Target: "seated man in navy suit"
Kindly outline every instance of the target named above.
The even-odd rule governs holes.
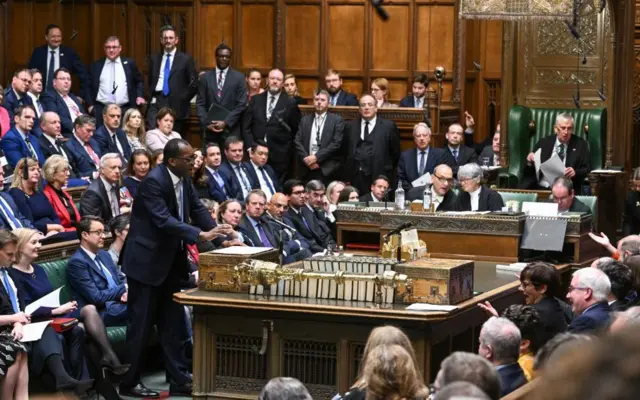
[[[240,201],[244,201],[251,190],[260,188],[257,184],[253,183],[249,177],[249,172],[247,167],[247,163],[243,162],[244,150],[244,144],[243,140],[235,136],[231,136],[226,139],[224,144],[225,148],[225,159],[221,164],[219,169],[231,182],[232,193],[227,193],[232,197]]]
[[[301,181],[292,179],[284,183],[283,193],[289,197],[289,209],[285,216],[291,222],[293,226],[308,243],[310,250],[314,253],[321,252],[330,247],[335,246],[335,242],[331,236],[318,226],[319,221],[316,215],[305,205],[305,187]]]
[[[53,80],[53,90],[47,91],[42,94],[41,99],[42,104],[45,111],[54,111],[60,118],[62,126],[62,134],[67,138],[71,138],[73,134],[73,130],[75,119],[81,115],[85,114],[85,110],[80,101],[70,90],[72,84],[70,72],[64,68],[60,68],[55,72]]]
[[[45,91],[49,91],[53,88],[54,72],[63,67],[68,72],[78,75],[82,91],[88,89],[87,80],[87,71],[84,64],[77,54],[72,48],[61,45],[62,41],[62,32],[59,26],[52,24],[48,24],[45,30],[45,37],[47,44],[35,48],[28,65],[29,68],[35,68],[42,72],[43,76],[43,84]]]
[[[288,198],[282,193],[275,193],[267,204],[267,210],[264,215],[273,231],[277,234],[281,231],[285,238],[284,249],[288,255],[293,257],[298,261],[308,258],[312,256],[308,243],[297,231],[289,219],[284,217],[289,207],[288,202]]]
[[[74,123],[75,132],[72,138],[64,144],[64,149],[71,158],[71,163],[74,167],[76,172],[80,177],[94,179],[98,177],[98,170],[100,163],[101,152],[98,143],[92,138],[95,130],[95,119],[85,114],[77,118]]]
[[[128,288],[122,275],[118,273],[118,269],[107,251],[103,250],[105,234],[105,228],[102,220],[94,216],[84,216],[76,226],[80,246],[69,260],[67,268],[67,279],[79,308],[89,304],[95,305],[106,326],[119,326],[126,325],[127,319],[127,304]]]
[[[103,110],[103,119],[104,125],[97,128],[95,132],[94,137],[100,148],[101,154],[114,153],[120,154],[125,167],[131,156],[132,151],[125,132],[120,128],[121,114],[121,109],[118,105],[111,103],[107,103]]]
[[[568,331],[574,333],[595,333],[607,329],[610,321],[611,313],[611,309],[607,301],[611,290],[611,284],[609,279],[605,273],[598,269],[594,268],[584,268],[574,272],[570,285],[568,289],[567,298],[570,301],[575,317],[569,325]]]
[[[267,164],[269,157],[269,150],[266,144],[261,140],[255,140],[249,150],[249,156],[250,160],[246,163],[248,176],[252,187],[258,187],[264,192],[267,197],[267,201],[269,201],[272,195],[282,190],[281,185],[273,168]]]
[[[40,165],[44,164],[45,158],[40,149],[38,138],[32,132],[36,118],[35,110],[32,106],[28,105],[23,107],[17,107],[14,119],[14,127],[6,133],[0,142],[0,148],[3,150],[9,165],[14,168],[19,160],[26,157],[31,157],[38,160]]]
[[[412,87],[412,94],[404,97],[400,102],[399,107],[417,108],[421,109],[428,108],[429,103],[427,89],[429,84],[428,82],[428,78],[426,74],[418,74],[413,78]]]
[[[206,195],[199,193],[200,197],[212,199],[219,203],[221,203],[228,199],[233,198],[236,191],[236,189],[232,187],[231,181],[219,168],[222,162],[221,149],[217,143],[210,143],[206,145],[205,152],[205,173],[207,176],[207,180],[208,190]]]
[[[13,118],[17,108],[23,106],[34,106],[31,97],[27,95],[31,82],[32,77],[29,70],[24,68],[16,71],[13,76],[11,83],[11,88],[4,97],[3,105],[9,115],[12,127],[14,123]]]
[[[407,194],[413,187],[412,182],[427,173],[433,175],[436,166],[446,162],[444,149],[434,148],[430,147],[431,135],[431,129],[424,123],[419,123],[414,126],[413,133],[413,137],[416,148],[407,150],[402,153],[399,160],[397,170],[398,176],[398,180],[402,182],[403,188]],[[414,198],[407,198],[410,200],[416,199],[415,195]]]
[[[518,363],[518,359],[520,351],[521,337],[520,331],[514,323],[505,318],[492,317],[483,324],[479,337],[479,347],[478,354],[488,360],[496,368],[500,382],[501,392],[500,397],[505,396],[527,383],[527,381],[523,371]]]

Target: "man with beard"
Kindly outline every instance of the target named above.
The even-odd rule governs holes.
[[[329,102],[331,106],[359,106],[356,95],[342,90],[342,79],[339,71],[331,69],[329,69],[325,76],[326,87],[330,95]]]

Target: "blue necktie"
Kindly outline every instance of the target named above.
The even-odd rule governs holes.
[[[311,231],[311,230],[306,220],[302,214],[302,210],[300,210],[300,215],[304,224],[309,231],[310,233]]]
[[[455,159],[457,163],[458,160],[458,151],[459,150],[455,149],[453,151],[454,160]]]
[[[214,171],[213,174],[214,178],[223,191],[225,195],[226,196],[227,196],[227,192],[226,188],[224,184],[224,180],[222,178],[219,174],[218,171]]]
[[[261,223],[257,222],[256,225],[256,229],[257,227],[260,236],[261,242],[264,247],[273,247],[273,246],[268,239],[262,227]]]
[[[16,295],[12,287],[8,278],[8,274],[6,269],[3,269],[2,273],[3,277],[3,281],[6,291],[10,298],[14,312],[17,313],[19,312],[19,309],[16,297]]]
[[[52,86],[54,77],[55,59],[55,50],[51,50],[50,52],[51,56],[50,58],[49,67],[47,73],[46,89],[48,90],[52,90]]]
[[[423,175],[424,173],[425,166],[426,162],[425,152],[421,150],[420,155],[420,160],[419,175]]]
[[[117,285],[110,272],[100,261],[98,257],[96,256],[94,260],[96,264],[102,271],[106,278],[108,285],[109,288],[113,288],[117,287]]]
[[[266,183],[270,191],[271,196],[272,195],[275,194],[275,191],[268,177],[264,168],[265,167],[259,167],[259,168]]]
[[[170,60],[171,54],[167,54],[166,57],[165,68],[164,66],[163,87],[162,92],[166,97],[169,93],[169,78],[171,66],[170,64]]]
[[[5,219],[9,224],[10,225],[14,224],[14,229],[17,228],[21,228],[23,227],[21,223],[15,217],[13,212],[9,207],[4,199],[0,198],[0,207],[2,208],[2,212],[4,215]]]

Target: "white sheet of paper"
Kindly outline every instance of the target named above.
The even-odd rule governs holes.
[[[218,254],[223,254],[244,255],[251,255],[266,251],[272,249],[271,247],[254,247],[236,246],[231,247],[214,250],[213,253]]]
[[[432,179],[430,173],[426,173],[422,176],[421,176],[412,182],[412,187],[427,186],[425,185],[430,184],[432,183]]]
[[[403,245],[405,244],[416,243],[419,241],[418,234],[416,229],[412,229],[408,230],[405,230],[401,231],[401,238]]]
[[[481,215],[488,214],[492,211],[446,211],[448,212],[444,212],[444,214],[449,215],[458,215],[462,216],[467,215]]]
[[[24,342],[28,342],[40,340],[43,334],[44,329],[52,322],[50,320],[48,321],[39,322],[35,323],[31,323],[23,326],[23,338],[19,341]]]
[[[603,173],[618,174],[622,174],[623,172],[623,171],[607,169],[594,169],[596,170],[592,170],[591,173]]]
[[[522,212],[529,215],[534,216],[557,216],[558,212],[558,204],[554,203],[534,202],[524,202],[522,205]]]
[[[554,182],[556,178],[564,175],[565,167],[564,163],[555,152],[549,159],[540,165],[540,169],[544,175],[545,179],[550,183]]]
[[[541,162],[541,149],[538,149],[534,154],[534,165],[536,173],[536,177],[540,176],[539,175],[540,168]]]
[[[60,300],[60,292],[62,288],[61,287],[35,301],[31,303],[25,307],[25,314],[32,314],[36,310],[41,307],[47,307],[56,308],[61,305]]]
[[[424,303],[415,303],[405,308],[411,311],[442,311],[449,312],[458,308],[457,306],[453,305],[440,305]]]

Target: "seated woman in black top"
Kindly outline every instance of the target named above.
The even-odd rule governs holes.
[[[623,237],[634,234],[640,234],[640,168],[636,168],[633,172],[629,189],[631,190],[628,192],[623,215]]]
[[[474,163],[470,163],[461,166],[458,171],[457,175],[461,190],[457,196],[456,207],[456,211],[501,211],[504,204],[501,195],[485,185],[482,185],[483,171],[480,166]]]
[[[82,371],[85,339],[85,330],[90,339],[89,344],[89,364],[92,368],[92,377],[101,378],[103,374],[100,368],[108,370],[119,375],[124,374],[128,369],[128,365],[122,364],[108,341],[105,327],[94,305],[88,305],[79,310],[75,301],[66,303],[42,316],[42,318],[61,317],[77,318],[81,323],[70,330],[62,333],[65,344],[69,348],[71,372],[77,379],[84,378]],[[40,265],[32,263],[38,258],[41,235],[38,231],[26,228],[20,228],[13,231],[17,238],[16,262],[9,271],[12,279],[16,287],[22,308],[48,294],[54,290],[44,269]],[[113,398],[113,387],[99,380],[97,390],[107,398]]]
[[[151,155],[147,150],[141,149],[137,149],[132,154],[127,167],[126,175],[127,175],[123,182],[126,187],[133,198],[135,198],[138,185],[147,175],[151,167]]]

